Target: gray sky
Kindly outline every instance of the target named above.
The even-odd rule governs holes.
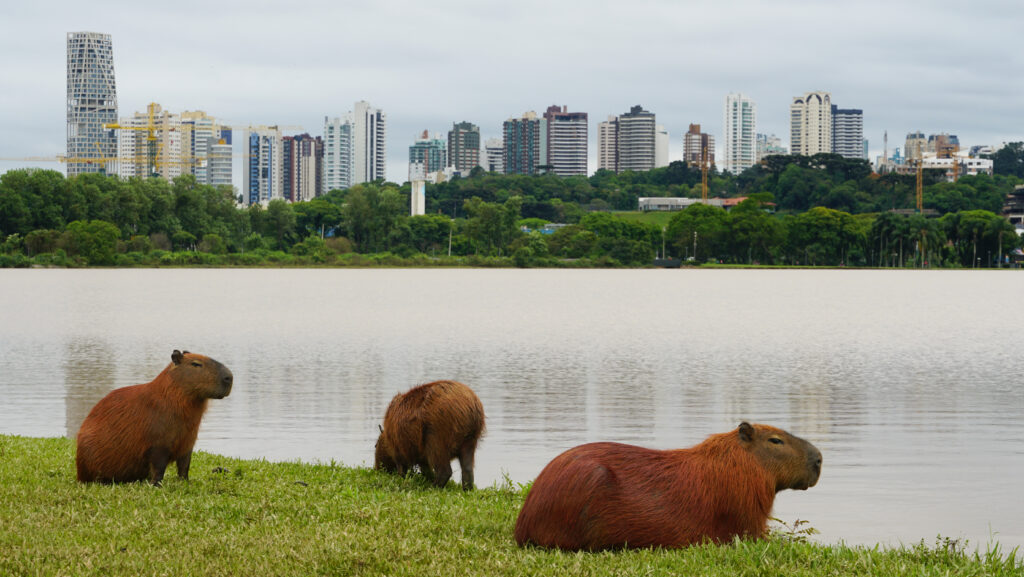
[[[739,91],[756,100],[758,132],[776,134],[788,145],[788,116],[791,97],[813,90],[827,90],[840,108],[861,108],[872,158],[881,153],[883,131],[888,129],[890,148],[902,145],[908,131],[956,133],[964,146],[1024,140],[1020,99],[1024,92],[1020,33],[1024,4],[1018,0],[947,1],[717,0],[547,1],[389,0],[169,2],[58,1],[9,2],[0,21],[0,159],[58,155],[66,151],[66,33],[79,30],[112,34],[120,116],[129,116],[153,101],[174,112],[198,109],[229,123],[297,125],[313,135],[322,135],[324,116],[341,116],[362,98],[387,112],[388,180],[406,179],[408,147],[422,130],[446,133],[454,122],[467,120],[480,126],[483,138],[498,137],[503,120],[555,104],[590,113],[590,171],[596,170],[596,123],[639,103],[654,113],[671,135],[670,160],[682,158],[682,135],[692,121],[715,135],[720,149],[724,96]],[[32,163],[0,160],[0,171]],[[236,166],[236,186],[241,186],[240,166]],[[63,171],[62,164],[40,164]]]

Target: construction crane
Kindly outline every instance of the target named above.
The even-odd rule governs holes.
[[[104,128],[119,130],[146,131],[146,173],[151,176],[156,175],[157,162],[157,158],[159,150],[156,133],[161,128],[154,123],[155,110],[159,105],[155,103],[150,103],[147,107],[147,122],[145,126],[127,125],[122,125],[119,123],[110,123],[104,124]]]

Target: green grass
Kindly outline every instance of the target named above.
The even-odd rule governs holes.
[[[238,460],[199,452],[193,457],[191,481],[179,481],[172,467],[162,489],[139,483],[118,486],[80,485],[75,481],[73,443],[68,440],[0,436],[0,575],[234,575],[257,576],[280,575],[715,575],[730,576],[807,575],[1024,575],[1024,565],[1017,556],[996,550],[980,554],[969,553],[955,540],[894,550],[803,543],[799,528],[765,541],[739,541],[726,546],[704,546],[672,551],[651,550],[592,553],[570,553],[517,547],[510,535],[525,493],[510,483],[465,494],[452,483],[444,490],[431,489],[419,476],[403,479],[361,468]]]
[[[671,219],[678,212],[662,211],[625,211],[621,212],[614,212],[615,216],[631,222],[643,224],[651,224],[655,225],[659,228],[667,227]]]

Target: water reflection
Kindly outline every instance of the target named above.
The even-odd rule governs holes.
[[[65,435],[74,439],[82,423],[95,404],[114,388],[117,361],[113,348],[106,339],[84,338],[70,340],[66,343],[63,363],[65,390]]]

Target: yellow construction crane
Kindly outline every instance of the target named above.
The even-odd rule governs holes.
[[[150,103],[147,107],[147,124],[143,126],[127,125],[122,125],[119,123],[112,123],[104,124],[104,128],[119,130],[146,131],[146,157],[147,161],[146,166],[148,175],[156,175],[157,157],[159,149],[157,142],[156,131],[161,128],[154,123],[155,110],[159,105],[155,103]]]

